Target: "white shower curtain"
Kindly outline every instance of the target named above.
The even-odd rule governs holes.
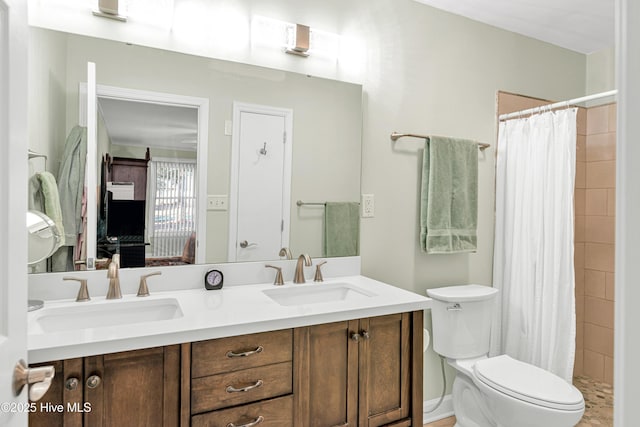
[[[573,198],[575,174],[576,140],[576,109],[548,112],[525,118],[500,122],[496,177],[496,223],[493,272],[494,286],[500,290],[492,332],[491,355],[507,354],[519,360],[541,367],[571,382],[574,362],[576,325],[574,288],[575,284],[574,261],[574,217]]]

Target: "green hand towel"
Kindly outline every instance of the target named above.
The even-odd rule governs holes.
[[[61,236],[61,244],[64,245],[64,231],[62,213],[61,209],[57,184],[54,176],[49,172],[38,172],[38,180],[39,178],[44,204],[44,212],[54,223],[57,227]]]
[[[473,141],[441,137],[430,137],[425,144],[422,179],[420,220],[421,226],[421,247],[423,251],[432,254],[475,252],[477,247],[477,203],[478,181],[478,145]]]
[[[352,202],[327,202],[325,206],[325,217],[324,252],[323,256],[330,257],[355,256],[359,255],[359,227],[360,223],[359,212],[359,204]]]

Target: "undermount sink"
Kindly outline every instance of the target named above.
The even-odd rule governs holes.
[[[77,303],[73,306],[46,308],[41,310],[36,321],[44,332],[52,332],[105,327],[129,324],[175,319],[183,317],[183,313],[178,301],[173,298],[160,299],[121,301],[106,301],[98,303]]]
[[[356,286],[349,283],[316,283],[305,285],[294,285],[283,288],[264,290],[263,293],[275,302],[283,306],[304,305],[359,300],[369,298],[376,295],[376,294]]]

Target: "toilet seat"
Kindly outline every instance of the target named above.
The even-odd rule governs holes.
[[[473,370],[476,378],[489,387],[512,397],[540,406],[553,409],[572,411],[584,409],[584,401],[580,392],[573,386],[561,378],[543,369],[514,359],[505,354],[496,357],[480,360],[473,365]]]

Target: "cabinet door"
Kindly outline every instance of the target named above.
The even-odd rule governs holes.
[[[357,426],[358,348],[359,342],[350,338],[354,334],[358,334],[358,321],[356,320],[298,328],[294,332],[294,394],[296,402],[294,406],[294,425],[310,427]]]
[[[82,427],[83,387],[82,389],[83,368],[82,359],[78,358],[32,365],[34,367],[45,365],[51,365],[55,367],[56,373],[49,389],[41,399],[35,403],[35,412],[29,413],[29,427]]]
[[[131,426],[141,427],[178,426],[180,413],[180,346],[176,345],[89,357],[84,359],[85,383],[85,400],[91,404],[91,412],[85,413],[84,425],[88,427]]]
[[[360,333],[363,337],[360,344],[359,363],[359,426],[364,427],[376,427],[410,417],[411,397],[411,318],[410,313],[402,313],[360,320]]]

